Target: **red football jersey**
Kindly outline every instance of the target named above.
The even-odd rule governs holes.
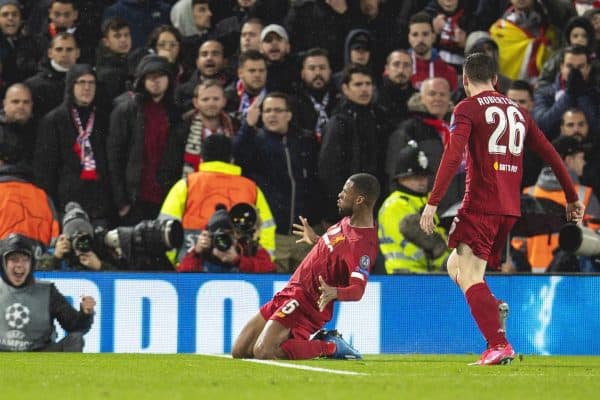
[[[462,158],[465,143],[468,147],[466,188],[462,206],[465,210],[485,214],[520,216],[520,191],[524,150],[526,146],[535,152],[551,165],[563,187],[569,202],[576,201],[577,197],[565,166],[554,149],[528,113],[507,97],[495,91],[485,91],[475,96],[466,98],[455,107],[451,127],[450,144],[446,149],[440,164],[429,203],[437,206]]]
[[[375,262],[378,249],[377,227],[363,228],[351,227],[349,217],[345,217],[336,224],[330,227],[327,232],[323,235],[298,267],[288,282],[287,286],[301,286],[307,299],[317,308],[317,303],[320,295],[319,286],[319,277],[320,275],[329,286],[344,287],[348,286],[351,278],[359,278],[365,286],[371,270]],[[330,302],[323,312],[326,319],[331,319],[333,308],[333,302]]]

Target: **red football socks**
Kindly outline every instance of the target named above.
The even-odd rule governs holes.
[[[297,360],[310,359],[322,356],[332,355],[336,349],[335,343],[319,340],[288,339],[281,344],[281,348],[287,355],[289,360]]]
[[[486,283],[484,282],[473,285],[466,291],[465,296],[470,307],[473,316],[480,330],[491,348],[500,345],[505,345],[508,343],[504,333],[501,329],[499,318],[497,301],[489,289]]]

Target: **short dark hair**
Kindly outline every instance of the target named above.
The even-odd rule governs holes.
[[[54,3],[70,4],[76,10],[80,9],[79,8],[76,0],[52,0],[49,5],[48,8],[51,8]]]
[[[201,149],[202,160],[206,162],[211,161],[218,161],[230,163],[232,158],[232,140],[227,136],[223,134],[212,134],[203,141]]]
[[[515,80],[513,81],[512,81],[508,89],[509,90],[518,90],[527,91],[532,99],[534,95],[533,88],[527,81],[523,80]]]
[[[409,20],[409,27],[414,24],[421,23],[426,23],[432,26],[433,29],[433,22],[432,18],[430,14],[424,11],[420,11],[412,15]]]
[[[378,199],[380,194],[380,185],[376,177],[370,174],[366,173],[358,173],[347,178],[354,183],[355,187],[355,191],[359,193],[365,197],[367,202],[370,206],[374,205]]]
[[[586,116],[584,111],[580,108],[576,107],[569,107],[562,113],[561,117],[561,121],[560,126],[564,125],[564,116],[568,113],[578,114],[582,114],[587,122],[588,122],[587,116]]]
[[[352,75],[357,74],[361,74],[366,75],[373,78],[371,70],[366,66],[358,64],[352,63],[346,66],[343,70],[342,75],[342,83],[347,84],[351,81]]]
[[[258,61],[261,60],[265,62],[266,65],[266,59],[263,54],[256,50],[248,50],[248,51],[241,53],[238,60],[238,67],[242,67],[245,63],[245,62],[250,60],[254,61]]]
[[[400,48],[396,49],[395,49],[389,52],[386,58],[386,63],[387,65],[390,61],[391,55],[396,52],[407,55],[410,59],[410,54],[408,50]],[[411,59],[411,65],[412,63],[412,57]]]
[[[493,58],[483,53],[472,53],[467,56],[463,65],[463,71],[469,80],[476,83],[485,83],[492,80],[497,74],[497,65]]]
[[[210,8],[212,1],[210,0],[192,0],[191,5],[192,3],[192,8],[194,5],[201,4],[207,4]]]
[[[564,48],[560,56],[560,64],[563,64],[566,54],[581,55],[585,55],[587,63],[590,63],[590,53],[587,47],[579,45],[576,45],[572,46],[568,46]]]
[[[276,98],[284,100],[286,107],[290,112],[291,110],[291,101],[290,96],[282,92],[276,91],[271,92],[267,93],[264,99],[271,98]],[[261,104],[264,104],[264,100],[263,103]]]
[[[73,40],[76,48],[79,48],[76,37],[72,33],[64,31],[56,34],[50,41],[48,45],[48,48],[52,48],[55,42],[60,39],[65,40]]]
[[[103,22],[101,27],[103,36],[107,37],[110,31],[116,32],[124,28],[131,28],[129,22],[123,18],[118,16],[114,16],[107,19]]]
[[[329,53],[326,49],[322,48],[312,48],[308,50],[307,50],[302,57],[302,62],[301,64],[304,68],[304,64],[309,57],[326,57],[329,63]]]
[[[222,89],[223,91],[223,85],[218,80],[214,79],[207,79],[198,83],[194,88],[193,94],[195,98],[196,96],[197,98],[200,89],[203,88],[218,87]]]
[[[264,27],[264,23],[263,20],[257,17],[252,17],[246,20],[245,20],[241,26],[242,27],[246,24],[256,24],[260,25]]]

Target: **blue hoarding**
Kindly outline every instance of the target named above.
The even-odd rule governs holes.
[[[287,282],[287,275],[136,273],[36,273],[38,278],[55,282],[60,291],[75,301],[83,294],[94,296],[98,302],[96,322],[86,337],[86,352],[211,353],[229,353],[233,342],[247,320]],[[403,276],[372,276],[362,301],[354,303],[338,303],[333,319],[328,326],[337,329],[364,354],[390,353],[479,353],[484,349],[485,343],[472,319],[463,295],[456,285],[445,275],[407,275]],[[511,306],[507,324],[508,337],[516,351],[527,354],[577,354],[600,355],[600,276],[566,276],[535,275],[531,276],[491,276],[486,279],[493,292]]]

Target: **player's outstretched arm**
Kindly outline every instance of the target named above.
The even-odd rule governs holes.
[[[575,202],[567,203],[566,210],[566,216],[567,220],[573,222],[578,223],[582,221],[584,214],[585,210],[585,206],[580,200]]]
[[[292,233],[297,236],[300,236],[300,239],[296,240],[296,243],[304,242],[310,245],[314,245],[318,241],[319,237],[314,231],[308,222],[307,218],[300,216],[299,217],[301,224],[293,224],[293,228]]]

